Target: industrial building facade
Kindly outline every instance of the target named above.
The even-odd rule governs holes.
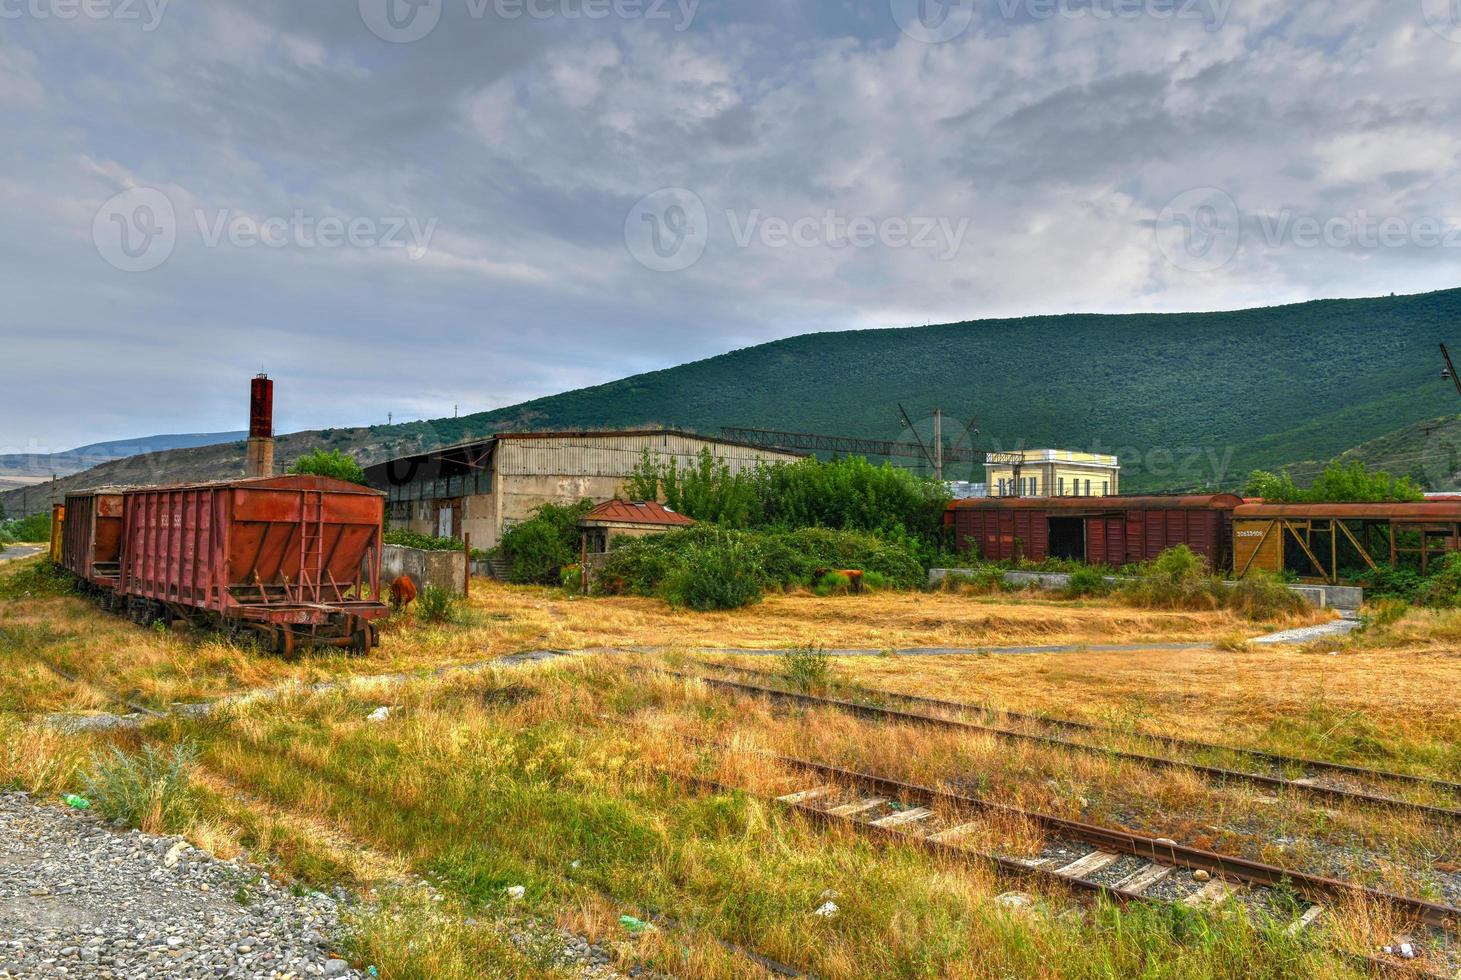
[[[988,495],[998,497],[1070,497],[1113,496],[1119,494],[1120,465],[1117,457],[1101,454],[1049,449],[1031,449],[1014,452],[995,454],[986,466]]]
[[[498,543],[504,529],[526,519],[543,503],[570,503],[585,499],[605,501],[624,496],[623,485],[648,451],[658,464],[674,461],[681,468],[695,465],[704,449],[738,473],[768,462],[793,462],[804,457],[799,454],[704,437],[674,430],[652,430],[514,433],[502,433],[490,438],[389,461],[366,469],[369,484],[387,493],[387,515],[390,525],[437,537],[470,537],[473,548],[489,549]]]

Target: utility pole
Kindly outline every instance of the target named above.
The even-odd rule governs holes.
[[[1456,370],[1445,344],[1441,343],[1439,346],[1446,366],[1442,371],[1442,378],[1452,380],[1459,394],[1461,394],[1461,377],[1458,377]]]
[[[936,480],[943,482],[943,451],[942,428],[942,408],[936,408],[934,415],[934,468]]]

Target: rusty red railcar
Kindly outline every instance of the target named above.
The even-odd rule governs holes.
[[[1183,543],[1206,558],[1214,569],[1230,568],[1233,510],[1244,502],[1233,494],[1186,496],[1130,496],[1026,498],[979,498],[954,501],[945,513],[944,523],[958,551],[976,550],[979,556],[995,562],[1022,559],[1066,558],[1115,567],[1152,560],[1167,548]]]
[[[97,489],[79,493],[68,494],[64,504],[60,564],[94,589],[113,590],[116,586],[120,568],[123,509],[122,492],[112,489]]]
[[[318,476],[288,476],[127,490],[123,495],[121,567],[117,590],[138,622],[165,616],[261,635],[273,651],[290,656],[299,642],[346,647],[362,653],[376,644],[374,620],[389,614],[380,597],[380,568],[385,495],[367,488]]]

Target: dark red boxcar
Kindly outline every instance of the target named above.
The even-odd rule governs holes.
[[[1198,496],[1136,496],[1024,498],[977,498],[952,502],[943,521],[959,551],[975,549],[979,556],[996,562],[1023,558],[1039,562],[1049,557],[1067,558],[1116,567],[1153,559],[1164,550],[1180,543],[1205,556],[1214,569],[1230,567],[1232,512],[1243,500],[1230,494]]]
[[[116,490],[99,489],[67,495],[63,514],[61,560],[63,566],[88,584],[101,589],[114,589],[119,575],[123,516],[122,493]]]
[[[316,476],[291,476],[129,490],[123,494],[123,545],[119,593],[126,598],[134,616],[140,620],[161,614],[262,634],[276,652],[291,654],[297,640],[369,650],[376,640],[371,621],[389,614],[380,597],[380,571],[384,494],[364,487]]]

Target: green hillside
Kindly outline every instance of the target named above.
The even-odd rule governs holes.
[[[1461,339],[1461,289],[1414,296],[1330,301],[1212,314],[1074,315],[979,321],[925,327],[810,334],[487,413],[454,419],[298,433],[279,439],[279,466],[313,449],[340,449],[368,463],[505,429],[599,428],[663,424],[713,434],[730,425],[890,439],[903,439],[897,406],[901,401],[918,421],[940,406],[948,413],[947,442],[963,437],[963,421],[979,416],[978,448],[1050,447],[1116,452],[1123,458],[1123,490],[1241,487],[1249,471],[1329,458],[1455,408],[1458,395],[1441,377],[1437,342]],[[239,474],[244,447],[236,444],[140,456],[62,479],[53,490],[33,492],[23,505],[33,510],[40,495],[107,483],[153,483]],[[0,505],[19,513],[22,491],[0,494]],[[945,471],[951,479],[983,478],[966,464]]]
[[[1379,469],[1400,476],[1407,476],[1424,489],[1434,491],[1451,491],[1461,488],[1461,416],[1454,415],[1424,420],[1372,439],[1339,455],[1340,461],[1359,460],[1373,469]],[[1302,462],[1288,468],[1297,483],[1304,486],[1323,469],[1324,462]]]
[[[1440,377],[1437,342],[1461,338],[1461,289],[1414,296],[1330,301],[1212,314],[1082,315],[975,321],[939,326],[805,335],[461,420],[462,432],[501,425],[548,428],[661,422],[711,432],[726,424],[888,438],[900,436],[896,402],[921,415],[940,405],[953,416],[980,416],[980,448],[1024,446],[1094,449],[1122,454],[1125,490],[1240,485],[1250,469],[1332,457],[1361,442],[1447,410],[1457,395]]]

